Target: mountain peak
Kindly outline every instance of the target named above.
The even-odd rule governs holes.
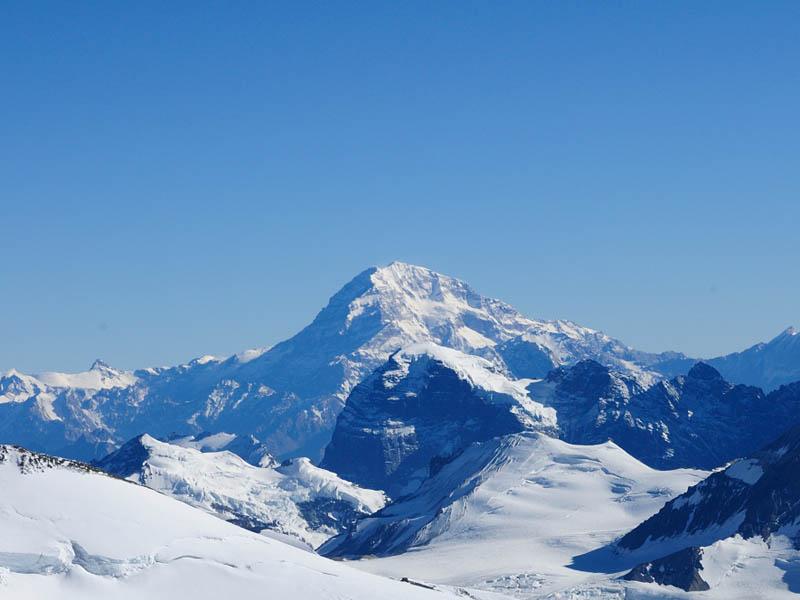
[[[687,377],[692,379],[709,381],[722,379],[721,374],[713,367],[703,362],[697,362],[688,372]]]
[[[442,288],[460,290],[475,294],[465,282],[437,272],[425,267],[394,261],[386,266],[376,268],[371,274],[370,278],[373,286],[381,291],[390,292],[400,292],[410,296],[428,298],[436,300],[443,300]]]
[[[382,267],[377,267],[378,271],[379,270],[389,269],[399,271],[425,271],[433,273],[429,268],[404,262],[403,261],[395,260]]]
[[[89,370],[94,371],[113,370],[106,362],[104,362],[101,358],[97,358],[92,364]]]

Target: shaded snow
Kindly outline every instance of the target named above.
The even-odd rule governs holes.
[[[735,462],[725,470],[725,474],[729,477],[742,481],[750,485],[755,484],[765,472],[756,459],[743,459]]]

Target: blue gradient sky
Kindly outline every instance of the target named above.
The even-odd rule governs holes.
[[[0,17],[0,321],[0,369],[85,369],[96,356],[125,368],[181,362],[203,353],[225,354],[278,341],[304,326],[337,288],[367,266],[401,259],[465,278],[481,293],[502,298],[532,317],[568,318],[606,331],[639,348],[710,355],[737,350],[800,322],[800,249],[799,4],[794,2],[436,3],[104,3],[6,3]]]

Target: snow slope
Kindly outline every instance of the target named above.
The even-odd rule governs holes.
[[[513,595],[541,596],[588,582],[609,580],[609,575],[568,568],[574,557],[603,546],[656,511],[667,501],[701,479],[705,473],[691,470],[656,471],[638,462],[613,443],[590,446],[571,445],[539,433],[524,432],[475,444],[446,464],[412,495],[401,499],[376,514],[359,522],[354,532],[332,539],[320,551],[330,556],[366,557],[352,564],[366,571],[496,591]]]
[[[202,432],[198,434],[180,435],[169,437],[166,441],[173,445],[194,449],[203,452],[220,451],[225,450],[236,454],[255,466],[264,467],[273,467],[279,463],[268,451],[265,444],[261,443],[253,435],[240,435],[223,432],[214,433]]]
[[[151,490],[92,471],[83,465],[32,453],[15,447],[0,446],[0,588],[0,597],[21,600],[56,598],[63,600],[184,600],[217,600],[222,597],[310,600],[371,600],[379,598],[390,600],[446,600],[454,595],[373,576],[238,527]]]
[[[800,467],[800,427],[794,427],[751,456],[734,462],[716,471],[681,495],[668,502],[655,514],[610,545],[575,558],[575,564],[589,570],[596,570],[597,565],[605,565],[606,570],[629,570],[625,577],[640,583],[616,582],[613,589],[630,597],[708,598],[714,600],[778,599],[795,597],[800,591],[800,551],[796,545],[800,528],[800,482],[796,476]],[[589,594],[598,587],[585,586],[569,593]]]
[[[82,388],[90,390],[121,388],[132,386],[137,381],[137,377],[132,373],[115,369],[98,359],[92,365],[88,371],[77,373],[45,372],[35,375],[37,380],[48,386],[58,388]]]
[[[250,464],[231,452],[204,452],[192,447],[183,447],[159,441],[148,435],[141,435],[95,464],[105,471],[151,488],[255,531],[269,530],[294,537],[312,547],[316,547],[333,535],[341,533],[358,517],[373,513],[386,503],[383,493],[358,487],[339,478],[335,474],[316,467],[304,458],[294,459],[274,468],[261,468]],[[216,442],[228,441],[228,437],[217,435]]]

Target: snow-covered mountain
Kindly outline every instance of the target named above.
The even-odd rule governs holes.
[[[268,450],[265,444],[261,443],[253,436],[238,435],[225,432],[212,433],[208,432],[202,432],[198,434],[176,435],[169,437],[166,441],[173,445],[198,450],[202,452],[225,451],[233,452],[251,464],[260,467],[277,467],[278,461]]]
[[[29,399],[41,394],[47,389],[47,386],[34,377],[24,374],[12,369],[0,378],[0,404],[17,403],[24,402]],[[48,404],[52,402],[52,395],[48,397]]]
[[[517,378],[544,378],[551,370],[564,365],[573,365],[584,360],[593,360],[636,379],[640,385],[649,386],[663,375],[655,367],[691,359],[680,353],[668,352],[656,354],[635,350],[602,332],[583,327],[568,321],[559,320],[547,322],[537,322],[524,333],[498,345],[497,351],[511,374]]]
[[[393,352],[417,343],[432,343],[487,358],[499,368],[519,375],[531,373],[531,360],[540,365],[534,373],[542,374],[552,366],[592,357],[649,381],[657,376],[645,366],[659,361],[661,356],[638,353],[599,332],[564,321],[539,321],[525,317],[506,304],[480,295],[462,281],[419,267],[398,262],[364,271],[337,292],[310,325],[295,336],[268,349],[244,352],[222,360],[208,355],[176,367],[143,369],[132,373],[116,371],[98,361],[88,373],[70,375],[49,373],[31,382],[31,393],[16,393],[13,403],[0,404],[0,439],[84,459],[99,458],[111,448],[145,431],[160,438],[181,434],[224,431],[255,438],[279,458],[304,455],[319,459],[330,438],[334,425],[348,395],[360,381],[385,362]],[[4,380],[20,376],[14,372],[0,379],[0,386],[12,384]]]
[[[230,434],[219,434],[196,440],[178,439],[179,445],[159,441],[145,434],[130,441],[95,465],[102,470],[146,486],[254,531],[269,530],[294,537],[314,548],[332,536],[345,531],[359,517],[368,515],[383,507],[385,500],[383,493],[358,487],[343,480],[334,474],[314,466],[306,458],[292,459],[281,465],[256,467],[229,451],[202,451],[198,448],[215,450],[230,443]]]
[[[723,597],[776,597],[800,592],[800,552],[797,548],[800,518],[800,427],[794,427],[761,450],[718,471],[668,503],[656,514],[622,537],[615,546],[629,562],[642,561],[629,577],[642,581],[681,586],[686,588],[715,590]],[[676,573],[682,575],[676,582]]]
[[[712,366],[698,362],[686,374],[644,389],[631,377],[611,370],[593,361],[584,361],[572,367],[563,367],[553,371],[544,379],[531,383],[528,387],[530,398],[556,410],[560,437],[572,443],[593,444],[612,439],[637,459],[657,468],[693,467],[710,469],[754,451],[774,437],[775,432],[800,421],[800,385],[785,386],[766,395],[758,388],[728,383]]]
[[[392,355],[388,361],[354,389],[337,421],[331,442],[325,452],[322,466],[364,486],[386,490],[393,498],[413,492],[440,463],[459,453],[472,442],[487,440],[500,435],[528,430],[555,432],[555,411],[543,407],[529,398],[523,382],[509,380],[491,361],[431,343],[414,345]]]
[[[133,373],[119,370],[111,367],[101,360],[97,358],[88,371],[77,373],[45,372],[35,375],[36,379],[45,385],[56,388],[79,388],[94,390],[129,387],[137,381],[137,377]]]
[[[57,455],[89,457],[106,454],[116,446],[117,441],[110,430],[104,426],[102,414],[98,411],[95,397],[102,398],[104,394],[125,394],[135,386],[139,378],[131,373],[111,368],[100,360],[96,360],[88,371],[70,374],[66,373],[47,372],[34,376],[26,375],[12,369],[0,378],[0,441],[19,444],[40,450],[48,450]]]
[[[701,479],[706,473],[688,470],[656,471],[640,463],[611,442],[593,446],[575,446],[539,433],[526,432],[475,443],[445,464],[415,492],[358,523],[353,531],[328,541],[320,550],[327,555],[341,557],[374,557],[350,563],[365,570],[394,576],[407,575],[427,581],[460,585],[506,593],[513,597],[540,597],[588,581],[609,576],[568,568],[574,556],[602,546],[657,510],[667,501]]]
[[[716,357],[700,359],[678,354],[671,356],[667,353],[662,354],[656,362],[647,362],[648,368],[666,377],[673,377],[684,373],[696,362],[701,360],[717,369],[727,380],[735,383],[759,387],[768,392],[790,383],[800,380],[800,331],[794,327],[789,327],[769,341],[756,344],[742,351]]]
[[[707,362],[713,366],[728,380],[760,387],[768,391],[796,381],[800,381],[800,330],[790,327],[768,342],[757,344],[745,350],[712,359]]]
[[[565,321],[544,321],[527,318],[505,303],[481,296],[462,281],[413,265],[396,263],[362,272],[335,294],[310,325],[293,337],[270,348],[246,351],[227,358],[204,356],[182,365],[124,372],[97,361],[88,372],[76,374],[44,373],[35,378],[13,371],[0,378],[0,441],[18,443],[31,448],[89,460],[98,458],[145,430],[161,440],[172,436],[224,431],[263,445],[278,458],[306,455],[317,461],[330,440],[337,417],[352,389],[399,349],[422,343],[431,343],[483,357],[513,378],[544,377],[554,367],[569,366],[591,358],[646,387],[661,378],[661,374],[688,370],[691,360],[678,353],[651,354],[637,351],[600,332]],[[791,330],[775,340],[723,361],[735,374],[733,382],[749,373],[747,365],[753,363],[772,383],[793,377],[798,336]]]
[[[20,600],[55,598],[62,600],[131,600],[145,598],[156,600],[217,600],[221,597],[244,598],[268,597],[307,600],[342,598],[361,600],[381,598],[396,600],[445,600],[457,596],[371,575],[259,534],[252,533],[152,490],[93,471],[85,465],[33,453],[16,447],[0,446],[0,581],[0,597]]]

